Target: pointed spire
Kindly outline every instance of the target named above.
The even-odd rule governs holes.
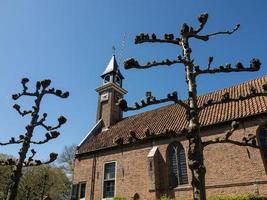
[[[119,67],[116,60],[115,55],[112,55],[111,59],[105,70],[102,74],[101,76],[103,79],[105,75],[110,74],[118,74],[116,75],[120,76],[121,79],[125,79],[124,78],[121,73],[119,69]]]

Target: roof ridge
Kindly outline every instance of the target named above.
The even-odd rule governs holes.
[[[230,88],[238,87],[240,85],[245,85],[251,83],[249,82],[257,81],[261,79],[267,78],[267,75],[263,75],[265,76],[258,77],[254,79],[248,80],[244,82],[234,84],[234,85],[223,88],[218,89],[214,91],[210,92],[200,95],[196,98],[200,99],[198,98],[204,98],[206,96],[223,91],[223,90],[232,89]],[[143,114],[154,111],[157,111],[166,107],[168,107],[176,105],[177,104],[174,103],[170,104],[162,106],[159,107],[154,109],[145,111],[143,112],[128,116],[124,118],[120,121],[118,123],[126,119],[133,118],[131,117],[136,117]],[[184,102],[188,100],[183,100]]]
[[[244,82],[234,84],[234,85],[223,88],[217,89],[213,91],[206,93],[203,94],[198,96],[198,98],[210,95],[221,91],[229,89],[240,86],[241,85],[245,85],[251,83],[249,82],[257,81],[261,79],[267,78],[267,75],[263,75],[265,76],[258,77],[254,79],[248,80]]]

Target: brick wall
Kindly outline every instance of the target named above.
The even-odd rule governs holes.
[[[96,154],[96,162],[94,199],[98,200],[102,198],[103,175],[103,167],[105,162],[112,161],[116,161],[116,195],[128,198],[132,197],[136,192],[140,195],[141,199],[156,199],[156,190],[149,190],[151,187],[149,180],[148,161],[147,155],[153,146],[158,146],[158,152],[157,158],[158,162],[155,173],[160,178],[157,194],[166,194],[180,198],[191,198],[192,194],[190,184],[178,187],[170,190],[168,186],[168,176],[166,160],[166,151],[169,144],[174,141],[179,141],[183,144],[186,153],[188,148],[186,139],[182,137],[178,138],[170,138],[136,146],[107,151],[101,151]],[[234,194],[242,194],[246,193],[253,194],[256,192],[267,196],[267,177],[259,149],[255,149],[237,146],[230,144],[214,144],[206,147],[204,153],[206,170],[207,168],[206,179],[207,196]],[[75,183],[86,181],[86,200],[90,199],[92,168],[93,155],[91,154],[86,156],[80,157],[75,160],[75,167],[73,181]],[[255,134],[259,124],[264,120],[260,118],[256,118],[253,120],[247,121],[242,124],[240,129],[234,133],[232,138],[240,140],[245,134],[251,133]],[[204,141],[221,135],[230,126],[217,126],[202,132]],[[187,168],[190,183],[191,173]]]
[[[120,110],[118,106],[116,106],[117,101],[119,98],[123,98],[123,94],[111,88],[107,88],[107,89],[99,93],[98,101],[97,114],[97,122],[100,118],[101,119],[104,121],[105,127],[108,127],[113,125],[117,122],[122,119],[123,114],[121,110]],[[101,96],[102,94],[106,94],[108,95],[108,99],[106,101],[102,101],[101,103]]]

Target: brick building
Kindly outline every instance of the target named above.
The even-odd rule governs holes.
[[[183,199],[192,197],[192,189],[190,183],[190,172],[188,168],[186,154],[188,146],[185,135],[180,132],[187,124],[185,109],[176,103],[124,118],[121,111],[116,105],[117,100],[128,92],[122,87],[123,77],[118,67],[115,57],[113,55],[107,67],[101,77],[103,81],[100,87],[95,90],[99,93],[96,125],[92,129],[78,146],[76,155],[73,182],[73,199],[83,199],[90,200],[111,199],[115,196],[130,198],[135,196],[145,200],[156,199],[165,194],[169,196]],[[208,196],[231,194],[258,194],[267,195],[267,178],[266,174],[267,152],[249,147],[242,147],[231,144],[214,144],[206,147],[204,152],[206,171],[206,187]],[[200,112],[201,132],[204,141],[213,138],[223,135],[230,127],[231,121],[238,120],[241,124],[239,128],[233,135],[233,139],[241,141],[243,137],[249,134],[257,135],[257,142],[262,147],[267,146],[267,96],[263,97],[255,97],[244,101],[224,103],[206,108]],[[253,80],[198,97],[198,104],[202,105],[210,99],[219,100],[224,92],[228,92],[232,98],[248,94],[252,86],[263,93],[262,85],[267,83],[267,75]],[[148,128],[152,134],[146,134]]]

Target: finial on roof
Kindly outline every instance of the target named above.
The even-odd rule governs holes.
[[[112,47],[112,55],[115,56],[115,49],[116,51],[114,44]]]

